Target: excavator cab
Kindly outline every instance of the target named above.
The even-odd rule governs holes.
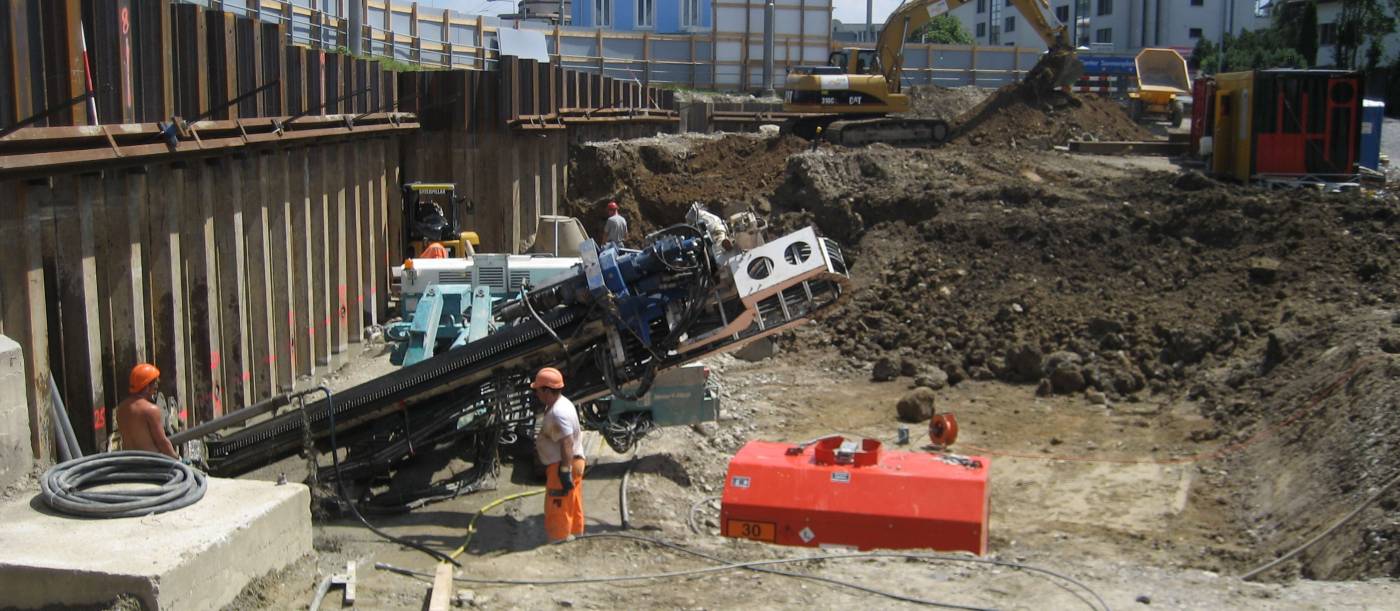
[[[412,182],[402,185],[402,200],[404,208],[404,241],[407,256],[415,256],[423,252],[428,245],[435,242],[446,248],[453,258],[463,258],[474,254],[474,246],[480,243],[479,237],[474,231],[460,232],[457,223],[457,208],[459,204],[470,210],[465,197],[455,195],[455,183],[443,183]]]
[[[853,48],[845,48],[831,53],[828,60],[828,66],[839,67],[847,74],[880,74],[879,56],[877,50],[873,49]]]

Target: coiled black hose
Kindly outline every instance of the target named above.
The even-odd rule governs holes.
[[[163,454],[143,451],[120,451],[87,456],[55,465],[44,474],[41,482],[43,499],[48,506],[58,512],[81,517],[114,518],[142,516],[175,510],[197,503],[207,491],[206,475]],[[154,488],[146,486],[118,489],[93,490],[100,486],[125,483],[154,484]]]

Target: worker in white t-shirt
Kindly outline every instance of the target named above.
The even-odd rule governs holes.
[[[541,463],[546,464],[545,530],[550,543],[557,543],[571,540],[585,531],[581,489],[585,460],[581,436],[582,431],[574,404],[562,394],[564,380],[561,371],[547,366],[538,372],[531,386],[543,409],[539,413],[541,428],[536,440],[536,447]]]

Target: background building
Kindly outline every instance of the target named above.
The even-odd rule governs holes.
[[[1069,25],[1078,46],[1101,51],[1133,52],[1144,47],[1171,47],[1189,51],[1201,37],[1218,40],[1225,28],[1234,33],[1268,26],[1267,0],[1051,0],[1056,18]],[[975,0],[951,12],[973,35],[978,45],[1043,46],[1044,42],[1008,0]]]
[[[598,27],[626,31],[650,31],[658,33],[693,33],[708,31],[712,28],[712,0],[579,0],[570,7],[573,25],[585,27]],[[761,4],[758,31],[762,30]]]

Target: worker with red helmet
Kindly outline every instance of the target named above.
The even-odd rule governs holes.
[[[571,540],[585,531],[581,489],[585,459],[581,436],[582,431],[574,404],[562,394],[564,380],[561,371],[552,367],[545,367],[537,373],[531,386],[541,408],[536,412],[541,421],[541,428],[536,440],[536,447],[541,463],[546,465],[545,531],[550,543],[559,543]]]
[[[440,242],[431,242],[417,258],[428,259],[445,259],[450,256],[447,250]]]
[[[615,201],[611,201],[607,204],[608,216],[605,226],[605,237],[608,243],[614,244],[620,247],[623,246],[627,232],[627,223],[624,217],[620,215],[618,205]]]
[[[154,365],[144,363],[134,366],[129,377],[129,395],[118,404],[115,415],[123,450],[137,450],[161,453],[178,460],[178,455],[164,431],[162,410],[153,401],[157,392],[160,372]]]

